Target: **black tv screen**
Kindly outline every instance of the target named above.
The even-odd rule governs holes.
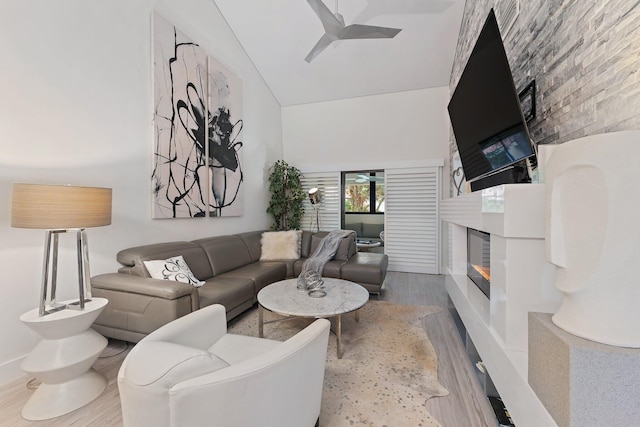
[[[524,118],[506,54],[493,9],[491,9],[448,105],[449,114],[465,177],[468,182],[487,176],[534,155],[534,150]]]

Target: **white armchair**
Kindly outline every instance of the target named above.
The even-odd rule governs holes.
[[[319,417],[330,323],[325,319],[319,319],[287,341],[282,342],[227,333],[225,309],[220,305],[211,305],[169,323],[142,339],[125,358],[118,375],[118,385],[122,407],[124,426],[195,426],[248,427],[270,425],[286,427],[313,426]]]

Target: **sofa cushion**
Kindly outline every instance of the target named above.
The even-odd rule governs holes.
[[[284,231],[264,232],[261,239],[261,255],[260,260],[263,261],[293,259],[298,259],[300,255],[302,231],[296,230],[292,230],[288,231]]]
[[[255,262],[259,260],[261,255],[261,243],[262,235],[266,230],[260,230],[256,231],[246,232],[235,234],[243,240],[250,254],[251,262]]]
[[[205,350],[162,341],[143,341],[136,345],[127,358],[127,364],[125,368],[128,381],[138,386],[150,386],[168,388],[182,381],[227,367],[230,365],[217,356]]]
[[[255,287],[254,291],[257,295],[258,291],[264,287],[276,281],[284,280],[287,276],[287,267],[283,262],[269,261],[261,261],[252,263],[227,272],[218,277],[228,277],[248,279],[253,280]]]
[[[224,305],[227,313],[247,302],[252,301],[255,297],[255,286],[252,280],[244,278],[220,277],[215,277],[207,280],[204,286],[198,288],[199,302],[201,308],[217,303]]]
[[[345,261],[335,259],[328,262],[325,266],[322,272],[322,277],[337,278],[341,278],[341,268]],[[300,275],[304,261],[308,258],[301,258],[295,262],[294,267],[294,276],[296,277]]]
[[[181,255],[180,256],[174,257],[164,260],[158,260],[144,261],[144,264],[151,277],[155,279],[168,280],[176,281],[190,284],[196,287],[204,286],[204,282],[197,279],[193,274]]]
[[[351,242],[354,240],[352,236],[347,236],[342,239],[338,248],[333,258],[334,259],[346,261],[356,252],[356,247],[354,243],[352,250],[351,246]],[[317,233],[312,236],[310,252],[310,256],[314,253],[320,243],[328,233]]]
[[[313,233],[309,231],[303,230],[301,242],[301,257],[306,258],[310,256],[311,254],[311,244]]]
[[[209,260],[213,272],[212,276],[217,276],[226,272],[233,270],[251,263],[251,255],[245,243],[239,236],[227,235],[194,240],[194,243],[200,245],[204,250]]]
[[[213,275],[208,258],[201,246],[191,242],[168,242],[128,248],[117,253],[117,261],[124,266],[128,273],[144,277],[151,277],[144,265],[144,261],[165,259],[176,256],[181,255],[197,279],[203,280]]]
[[[364,252],[359,252],[348,261],[344,263],[341,270],[342,279],[365,285],[366,284],[381,285],[385,278],[388,265],[388,256],[383,254]]]

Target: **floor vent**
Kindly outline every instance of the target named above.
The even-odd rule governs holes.
[[[503,38],[509,32],[516,20],[520,12],[519,0],[501,0],[498,5],[497,16],[499,23],[499,27],[501,31]]]

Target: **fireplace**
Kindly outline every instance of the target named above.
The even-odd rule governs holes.
[[[469,228],[467,230],[467,275],[487,297],[490,297],[490,235],[484,232]]]

